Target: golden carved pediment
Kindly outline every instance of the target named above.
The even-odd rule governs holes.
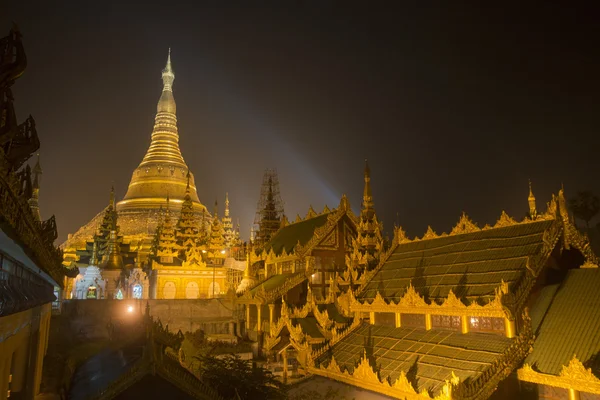
[[[504,211],[502,211],[500,218],[499,218],[494,226],[494,228],[498,228],[503,227],[515,225],[517,224],[517,221],[516,221],[512,218]]]
[[[450,235],[454,235],[463,234],[480,231],[476,224],[468,217],[466,213],[463,212],[458,222],[452,230]]]

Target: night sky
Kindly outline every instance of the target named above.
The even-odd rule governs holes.
[[[0,2],[0,33],[5,36],[14,20],[22,31],[29,67],[13,88],[19,122],[32,113],[37,123],[44,172],[40,197],[42,218],[56,214],[61,242],[106,206],[113,182],[120,201],[132,175],[147,149],[162,85],[161,72],[170,46],[176,79],[174,85],[182,153],[197,180],[199,198],[211,210],[216,197],[221,205],[228,190],[234,220],[239,217],[245,239],[254,216],[264,168],[275,167],[279,173],[281,192],[289,219],[305,215],[310,204],[318,211],[326,204],[336,207],[343,192],[357,212],[362,198],[364,158],[369,158],[375,206],[388,234],[397,219],[411,236],[423,234],[429,224],[438,232],[449,231],[464,210],[481,226],[495,222],[503,209],[520,220],[527,210],[528,178],[532,180],[540,210],[563,182],[568,197],[586,188],[600,195],[598,136],[600,132],[600,75],[599,28],[593,10],[558,8],[548,4],[534,8],[482,8],[420,2],[402,2],[393,9],[380,2],[340,3],[321,1],[252,2],[254,7],[232,2],[153,2],[31,1]]]

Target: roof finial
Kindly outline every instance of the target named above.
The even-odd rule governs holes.
[[[33,172],[34,177],[33,184],[33,188],[35,189],[39,189],[39,183],[40,175],[42,175],[42,169],[40,165],[40,155],[41,154],[37,153],[37,160],[32,172]]]
[[[167,61],[165,67],[162,71],[163,87],[163,91],[168,90],[168,91],[172,91],[172,85],[175,77],[171,64],[171,59],[170,55],[171,53],[171,49],[169,48]]]
[[[115,184],[111,185],[111,190],[110,195],[109,206],[113,208],[115,208],[115,196],[114,185]]]
[[[230,213],[229,206],[228,192],[226,192],[225,207],[224,213],[225,217],[229,217]]]
[[[528,198],[529,210],[529,215],[531,219],[535,219],[537,215],[536,204],[536,199],[534,195],[533,196],[531,180],[529,180],[529,194]]]
[[[365,209],[369,209],[373,207],[371,187],[370,184],[370,170],[367,159],[365,159],[364,181],[365,183],[363,195],[363,208]]]

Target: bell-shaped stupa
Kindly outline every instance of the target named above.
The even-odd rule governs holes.
[[[162,72],[163,88],[157,107],[154,127],[151,137],[151,142],[147,152],[139,166],[134,171],[126,195],[117,205],[117,210],[122,217],[126,214],[144,212],[166,206],[167,194],[174,209],[179,209],[186,195],[188,167],[183,158],[179,146],[179,138],[176,113],[176,105],[173,93],[173,82],[175,78],[172,68],[170,54],[170,50],[166,66]],[[190,171],[190,195],[195,209],[200,213],[206,208],[199,202],[193,174]]]
[[[210,218],[205,206],[200,203],[193,174],[189,169],[182,156],[179,146],[179,135],[177,126],[176,105],[173,93],[173,84],[175,77],[171,64],[170,49],[166,65],[162,72],[163,89],[158,104],[150,145],[142,161],[134,171],[126,194],[123,199],[116,204],[118,215],[119,234],[123,236],[124,241],[139,249],[149,246],[147,242],[153,235],[157,226],[161,206],[165,208],[169,197],[171,210],[178,214],[187,192],[191,199],[193,208],[199,219],[203,212]],[[89,222],[68,238],[62,246],[65,251],[74,251],[84,247],[92,238],[105,212],[103,210]]]

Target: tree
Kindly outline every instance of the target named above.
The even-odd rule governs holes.
[[[582,191],[577,193],[577,196],[569,200],[569,206],[576,217],[581,220],[585,221],[586,226],[589,230],[589,223],[600,211],[600,199],[590,191]]]
[[[211,387],[217,390],[222,397],[229,399],[256,399],[283,400],[287,399],[287,394],[281,382],[277,380],[271,372],[246,360],[242,360],[239,356],[233,354],[222,357],[217,357],[210,355],[203,355],[196,357],[200,362],[200,372],[202,381]]]

